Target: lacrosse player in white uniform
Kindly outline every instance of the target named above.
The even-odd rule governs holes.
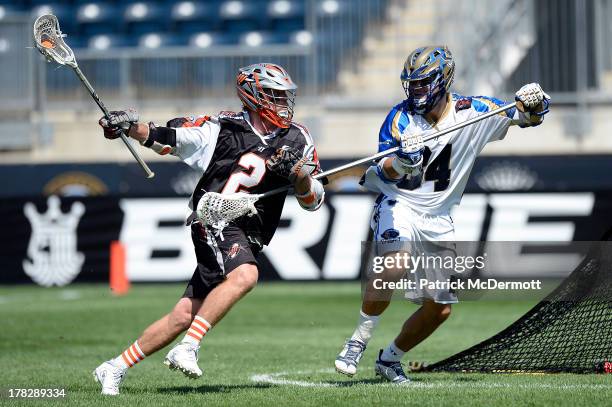
[[[537,83],[526,84],[516,94],[517,107],[424,143],[422,137],[465,121],[504,105],[504,101],[484,96],[466,97],[450,92],[455,67],[452,55],[446,46],[427,46],[415,50],[408,56],[401,75],[401,79],[407,98],[392,108],[385,120],[379,133],[379,152],[399,146],[398,152],[382,159],[367,170],[362,181],[366,189],[379,193],[372,219],[375,244],[390,244],[385,254],[398,253],[399,242],[408,243],[409,247],[421,247],[421,243],[452,241],[454,237],[454,226],[450,214],[451,208],[459,203],[475,160],[488,142],[504,139],[510,126],[530,127],[539,125],[548,111],[549,97]],[[436,290],[428,296],[418,290],[406,291],[406,298],[421,304],[420,308],[405,321],[399,334],[385,349],[381,349],[375,364],[375,373],[394,383],[400,384],[409,382],[399,362],[404,354],[426,338],[447,319],[451,311],[451,304],[457,302],[456,295],[448,290]],[[351,376],[356,373],[357,367],[381,315],[389,304],[390,297],[371,300],[366,289],[357,327],[334,362],[338,372]]]

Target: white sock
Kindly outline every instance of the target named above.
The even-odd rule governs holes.
[[[368,343],[372,336],[373,332],[377,325],[379,321],[380,316],[370,316],[364,313],[360,309],[360,315],[358,324],[351,338],[353,340],[358,340],[366,344]]]
[[[196,315],[182,342],[188,342],[193,344],[199,346],[200,342],[206,334],[211,328],[211,324],[203,318],[198,315]]]
[[[388,362],[399,362],[406,352],[400,349],[395,345],[393,340],[383,351],[380,357],[381,360]]]
[[[126,363],[122,358],[121,355],[111,360],[111,363],[115,366],[120,368],[124,370],[128,369],[129,367]]]

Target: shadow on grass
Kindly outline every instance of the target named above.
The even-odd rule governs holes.
[[[483,380],[483,378],[463,376],[453,376],[447,375],[441,376],[437,374],[430,374],[432,375],[422,376],[408,375],[412,383],[421,383],[444,382],[479,382]],[[392,384],[391,383],[381,378],[367,378],[369,379],[353,380],[347,380],[343,381],[339,380],[321,380],[320,383],[340,387],[348,387],[362,385]]]
[[[163,387],[157,389],[157,392],[167,394],[178,394],[201,393],[230,393],[237,390],[256,389],[266,389],[272,387],[278,387],[274,385],[266,383],[253,383],[251,384],[214,384],[195,386],[194,387],[188,386]]]

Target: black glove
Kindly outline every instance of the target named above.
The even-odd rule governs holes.
[[[288,179],[293,184],[296,180],[298,176],[309,175],[313,173],[316,168],[316,163],[310,160],[306,157],[302,157],[298,151],[286,145],[277,150],[266,163],[267,169],[279,176]]]
[[[108,117],[102,117],[99,121],[100,126],[104,129],[104,136],[108,139],[115,139],[119,137],[122,130],[123,130],[127,136],[132,125],[137,123],[139,119],[138,113],[133,107],[123,111],[110,111]]]

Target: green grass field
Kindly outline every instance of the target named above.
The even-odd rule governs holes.
[[[129,371],[119,397],[111,400],[102,397],[90,373],[99,363],[118,354],[135,339],[146,325],[169,310],[183,290],[183,285],[136,285],[127,297],[113,297],[104,285],[76,285],[66,289],[46,289],[34,287],[0,287],[0,363],[0,387],[67,388],[67,399],[55,402],[79,405],[139,405],[154,406],[177,405],[367,405],[472,406],[553,405],[584,406],[609,405],[612,401],[612,375],[564,375],[417,374],[410,386],[399,387],[381,383],[373,374],[373,363],[379,348],[387,344],[414,306],[402,301],[394,302],[384,316],[355,377],[351,379],[332,372],[333,360],[356,323],[359,304],[359,286],[355,284],[304,284],[270,283],[260,285],[231,312],[203,341],[199,362],[205,376],[191,381],[161,364],[166,351],[153,355]],[[437,361],[494,334],[528,310],[534,302],[465,302],[456,306],[450,319],[439,331],[409,354],[410,359]],[[0,404],[13,405],[49,403],[53,401],[19,401],[2,398]]]

